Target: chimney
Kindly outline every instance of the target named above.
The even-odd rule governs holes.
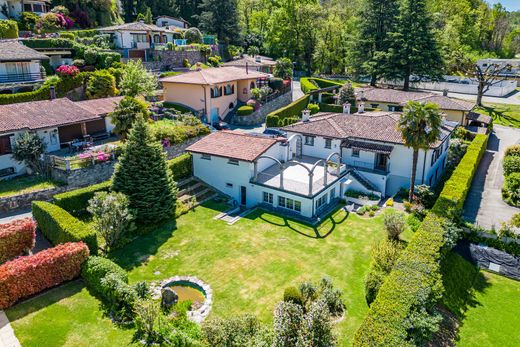
[[[248,74],[249,70],[248,62],[246,60],[246,66],[245,64],[246,68],[246,74]]]
[[[364,90],[360,90],[358,93],[359,100],[361,100],[361,102],[364,98]]]
[[[365,106],[364,102],[360,102],[362,103],[359,103],[358,108],[358,113],[364,113],[365,111]]]
[[[343,114],[351,114],[351,104],[347,102],[343,104]]]
[[[310,118],[310,110],[308,109],[304,109],[302,112],[302,121],[304,122],[308,122]]]
[[[56,99],[56,95],[55,86],[51,85],[49,89],[50,91],[50,99],[52,100]]]
[[[443,92],[443,96],[448,96],[448,89],[444,89]]]

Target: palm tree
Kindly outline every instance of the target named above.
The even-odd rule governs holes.
[[[414,190],[419,152],[422,149],[427,151],[431,145],[436,143],[440,134],[440,128],[442,122],[438,106],[431,103],[425,103],[413,101],[409,101],[404,107],[404,111],[399,120],[398,127],[401,133],[406,146],[413,149],[413,159],[410,188],[409,193],[409,200],[412,201],[414,194]]]

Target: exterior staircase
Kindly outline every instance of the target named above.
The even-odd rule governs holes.
[[[184,180],[177,183],[177,186],[179,190],[177,196],[178,201],[182,203],[186,203],[195,198],[195,203],[193,207],[197,206],[209,200],[218,195],[215,191],[204,183],[194,177],[189,178]]]
[[[353,178],[354,178],[369,191],[378,192],[378,188],[376,187],[367,179],[357,170],[353,168],[351,168],[350,173]]]

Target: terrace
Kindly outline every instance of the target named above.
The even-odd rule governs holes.
[[[285,163],[278,162],[264,170],[256,173],[252,180],[252,183],[258,184],[306,196],[313,196],[336,181],[347,173],[347,167],[345,164],[330,162],[332,161],[309,156],[303,156],[296,160],[292,160]],[[260,157],[260,159],[273,159],[269,157]]]

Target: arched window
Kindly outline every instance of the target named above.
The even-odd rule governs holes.
[[[235,92],[235,88],[234,83],[231,87],[231,93],[234,94]]]
[[[219,87],[219,94],[218,95],[219,97],[223,95],[222,91],[222,87]]]

